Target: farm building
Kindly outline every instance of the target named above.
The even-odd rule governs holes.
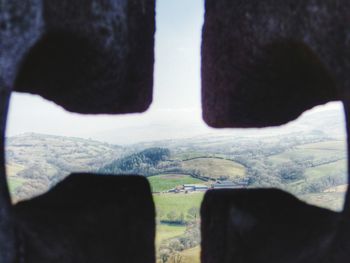
[[[248,182],[247,180],[243,180],[239,182],[225,181],[218,181],[215,183],[211,185],[212,189],[231,189],[242,188],[246,188],[248,186]]]
[[[188,191],[206,191],[210,188],[206,185],[200,184],[184,184],[183,186],[183,190]]]

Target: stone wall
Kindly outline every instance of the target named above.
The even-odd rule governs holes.
[[[155,19],[155,0],[0,0],[0,257],[0,262],[154,262],[154,207],[148,184],[140,177],[125,178],[94,175],[72,175],[44,195],[12,206],[8,191],[4,161],[4,136],[9,97],[12,90],[38,94],[73,112],[118,114],[145,111],[152,101]],[[350,31],[348,27],[350,20],[350,2],[346,0],[206,0],[202,47],[202,96],[204,120],[213,127],[263,127],[283,124],[294,119],[313,106],[334,100],[343,100],[348,124],[350,99]],[[232,190],[208,191],[202,206],[202,262],[347,262],[349,257],[350,212],[349,193],[343,213],[337,213],[307,205],[284,192],[271,189],[259,190]],[[131,247],[138,247],[138,252],[132,251]]]

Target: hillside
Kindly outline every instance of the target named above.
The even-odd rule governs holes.
[[[335,138],[318,131],[300,131],[283,134],[261,136],[223,134],[215,136],[211,134],[198,136],[188,139],[153,141],[122,147],[96,141],[76,138],[34,134],[28,134],[7,138],[6,151],[7,167],[11,193],[15,201],[33,196],[45,191],[72,171],[92,171],[113,174],[137,174],[147,176],[151,186],[157,213],[157,236],[156,243],[158,256],[166,251],[171,251],[170,257],[178,255],[183,257],[184,262],[198,262],[200,238],[198,213],[204,193],[183,191],[178,193],[168,191],[174,188],[178,189],[185,184],[198,184],[210,186],[216,181],[230,181],[235,183],[248,178],[246,187],[276,187],[292,193],[306,202],[335,210],[341,210],[347,186],[347,157],[345,139]]]
[[[170,155],[170,151],[165,148],[154,148],[150,148],[113,161],[97,170],[101,173],[116,174],[135,174],[142,175],[146,176],[154,174],[161,170],[165,169],[164,165],[163,163],[169,160]]]
[[[118,146],[91,140],[69,137],[28,133],[23,135],[6,138],[6,166],[11,190],[15,200],[26,198],[47,190],[51,186],[62,179],[71,172],[92,171],[96,170],[107,163],[122,155],[124,149]]]
[[[188,139],[165,141],[158,141],[122,147],[90,140],[75,138],[35,134],[27,134],[8,138],[6,148],[7,166],[11,190],[17,198],[26,198],[34,192],[38,193],[44,191],[71,172],[76,171],[93,171],[112,174],[137,174],[149,176],[154,191],[166,191],[186,183],[202,183],[206,181],[225,180],[238,181],[244,178],[249,178],[249,187],[278,187],[299,195],[320,193],[329,188],[338,186],[346,183],[346,151],[344,140],[330,138],[322,133],[312,131],[286,134],[277,136],[257,137],[249,137],[229,135],[213,137],[205,135]]]
[[[246,175],[246,170],[244,166],[234,161],[216,157],[198,157],[196,158],[189,159],[181,161],[181,167],[184,171],[191,172],[196,175],[196,173],[200,177],[212,180],[235,180],[244,178]]]

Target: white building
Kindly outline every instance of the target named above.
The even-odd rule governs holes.
[[[188,191],[206,191],[210,188],[206,185],[200,184],[184,184],[183,186],[183,190]]]

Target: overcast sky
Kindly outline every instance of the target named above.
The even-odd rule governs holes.
[[[14,93],[11,98],[9,118],[7,128],[7,137],[28,132],[102,139],[104,135],[119,137],[119,142],[125,142],[125,138],[129,138],[130,143],[147,139],[156,138],[185,136],[188,131],[196,133],[212,131],[204,123],[201,118],[200,93],[200,57],[201,29],[203,22],[203,15],[204,11],[203,0],[157,0],[157,20],[154,85],[153,103],[148,111],[142,114],[112,115],[102,115],[94,116],[69,113],[53,103],[45,100],[38,96]],[[172,123],[185,127],[192,127],[188,129],[177,128],[169,129],[163,128]],[[147,127],[154,127],[148,131],[149,137],[145,136]],[[334,104],[330,107],[340,107]]]
[[[200,123],[200,50],[201,28],[203,21],[203,5],[202,0],[157,0],[157,20],[154,85],[153,103],[147,112],[142,114],[114,115],[100,115],[96,116],[75,114],[67,112],[60,107],[37,96],[16,93],[12,94],[7,132],[8,136],[29,132],[34,132],[63,135],[82,136],[100,131],[117,129],[121,127],[140,126],[167,119],[169,114],[171,118],[177,116],[190,120],[194,118]]]

